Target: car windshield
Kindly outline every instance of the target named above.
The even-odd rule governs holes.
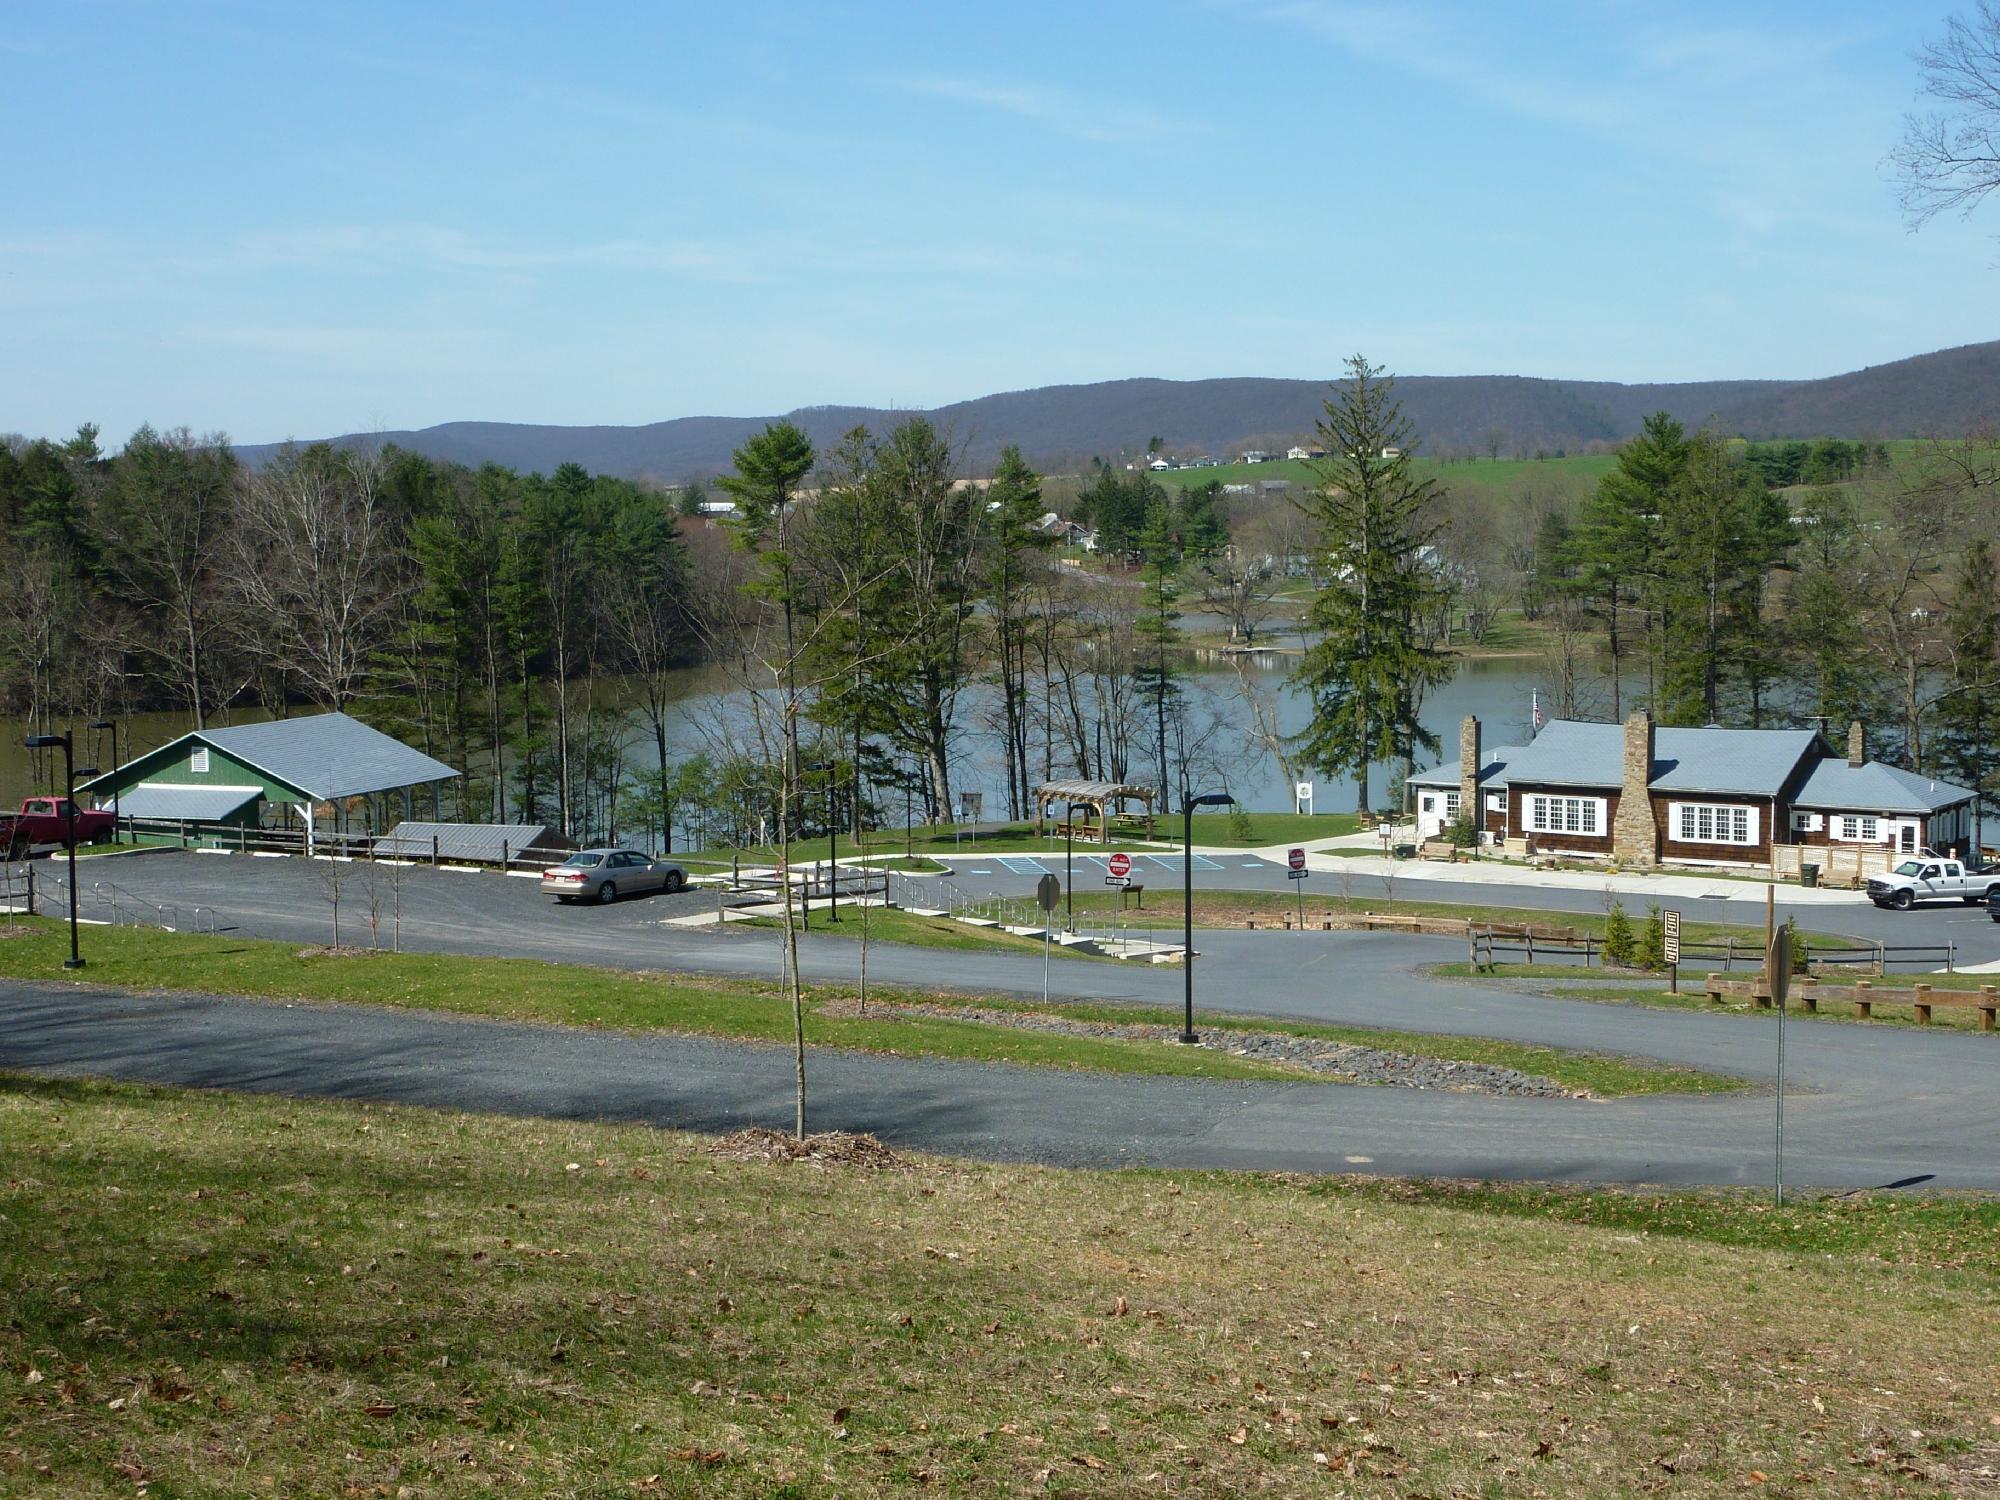
[[[1895,874],[1912,877],[1919,875],[1923,867],[1919,861],[1907,861],[1896,867]]]
[[[588,868],[598,866],[602,861],[602,855],[595,853],[579,853],[572,856],[564,862],[565,867]]]

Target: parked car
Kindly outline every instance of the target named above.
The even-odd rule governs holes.
[[[599,848],[579,851],[542,874],[541,889],[563,903],[590,899],[607,905],[622,896],[659,892],[676,893],[686,888],[687,876],[684,867],[673,861],[653,859],[644,854],[626,849]]]
[[[1928,853],[1904,861],[1893,870],[1868,880],[1865,893],[1876,906],[1906,911],[1919,902],[1956,899],[1968,904],[1991,901],[2000,891],[2000,868],[1987,865],[1968,866],[1955,859],[1944,859]]]
[[[23,800],[17,813],[0,813],[0,851],[12,858],[19,857],[38,847],[51,846],[67,848],[70,837],[69,800],[63,797],[32,797]],[[112,813],[78,808],[75,812],[75,839],[78,844],[102,844],[110,842],[115,835],[115,819]]]

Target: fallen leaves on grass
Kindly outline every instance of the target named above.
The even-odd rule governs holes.
[[[808,1161],[816,1165],[836,1165],[872,1168],[900,1168],[908,1164],[873,1135],[834,1131],[807,1135],[803,1139],[772,1129],[757,1127],[737,1131],[714,1142],[710,1148],[713,1155],[735,1160],[793,1162]]]

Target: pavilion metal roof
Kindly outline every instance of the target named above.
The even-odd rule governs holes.
[[[150,820],[205,822],[221,821],[261,797],[262,789],[256,786],[142,784],[120,793],[115,806],[122,817]],[[100,798],[100,809],[107,809],[114,805],[111,798]]]
[[[497,863],[554,840],[548,825],[509,825],[403,821],[374,842],[375,854],[428,858],[435,852],[441,858],[478,863]]]
[[[128,763],[136,766],[185,744],[207,744],[315,801],[334,800],[456,779],[460,772],[345,713],[335,712],[193,731]],[[96,778],[85,789],[95,788],[123,772]]]

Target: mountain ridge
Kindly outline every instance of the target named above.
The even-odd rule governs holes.
[[[1427,454],[1484,451],[1496,441],[1509,454],[1572,449],[1624,439],[1652,412],[1664,409],[1690,427],[1706,424],[1748,438],[1955,436],[2000,422],[2000,341],[1969,344],[1811,380],[1730,380],[1631,383],[1498,375],[1397,377],[1397,392]],[[1156,435],[1171,449],[1229,455],[1246,446],[1266,446],[1308,436],[1327,393],[1328,381],[1251,376],[1177,381],[1151,377],[1051,385],[996,393],[925,410],[824,404],[784,412],[824,449],[857,424],[878,431],[916,414],[929,417],[961,444],[968,469],[989,466],[1003,444],[1018,443],[1032,462],[1054,470],[1099,456],[1138,452]],[[454,421],[420,429],[340,435],[336,444],[392,443],[440,459],[545,471],[570,460],[596,472],[670,482],[727,471],[733,449],[773,418],[704,415],[633,425],[572,425]],[[265,461],[285,445],[258,443],[238,450],[252,464]]]

